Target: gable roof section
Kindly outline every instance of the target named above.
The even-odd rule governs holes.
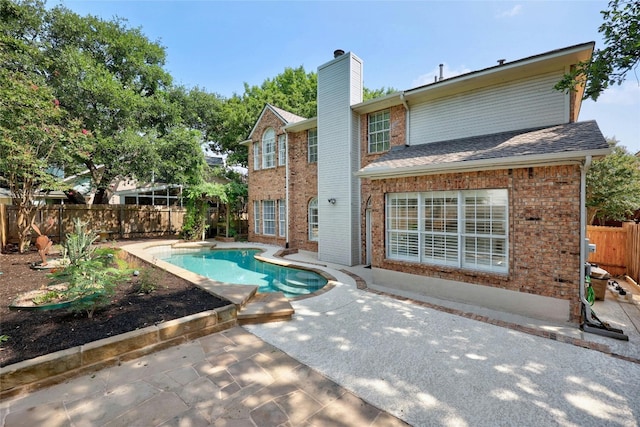
[[[296,115],[287,111],[274,106],[270,104],[266,104],[257,120],[256,121],[246,141],[242,143],[247,142],[251,139],[256,128],[260,122],[267,110],[269,110],[285,125],[302,121],[307,120],[304,118]]]
[[[603,156],[610,152],[609,146],[594,120],[542,128],[523,130],[416,145],[395,147],[375,161],[361,169],[357,174],[359,177],[378,178],[409,176],[436,173],[451,173],[475,170],[499,169],[517,167],[528,167],[549,164],[558,164],[581,160],[590,155],[594,157]]]
[[[497,84],[529,77],[566,68],[581,61],[587,61],[591,58],[595,44],[593,41],[550,51],[545,53],[539,54],[451,77],[438,81],[362,102],[353,106],[353,110],[360,114],[368,113],[395,105],[400,105],[404,103],[413,104],[457,94]],[[575,95],[576,111],[579,111],[584,85],[579,85]]]

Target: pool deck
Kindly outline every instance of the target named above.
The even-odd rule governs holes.
[[[640,323],[635,323],[640,295],[627,304],[610,296],[594,305],[600,317],[625,330],[631,340],[623,342],[580,331],[575,325],[550,323],[447,301],[440,301],[413,295],[392,296],[385,287],[371,283],[371,271],[363,266],[347,267],[318,262],[313,253],[303,252],[286,256],[286,261],[329,270],[338,280],[335,288],[311,298],[291,302],[296,311],[292,321],[240,326],[206,336],[19,397],[0,401],[0,426],[209,426],[282,426],[519,425],[594,425],[638,426],[640,414],[637,397],[640,391]],[[265,248],[263,256],[276,258],[277,248],[251,244],[246,246]],[[219,247],[238,247],[224,242]]]

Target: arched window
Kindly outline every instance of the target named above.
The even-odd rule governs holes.
[[[309,203],[308,215],[309,235],[309,241],[318,241],[318,199],[314,197]]]
[[[268,128],[264,133],[262,139],[262,165],[263,169],[267,168],[271,168],[275,167],[275,132],[273,128]]]

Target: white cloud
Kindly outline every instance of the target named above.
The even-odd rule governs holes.
[[[500,19],[505,18],[510,18],[520,14],[522,10],[522,5],[518,4],[509,9],[501,12],[500,12],[495,16]]]
[[[432,83],[434,82],[434,78],[439,77],[440,71],[439,66],[426,73],[421,75],[414,79],[412,83],[412,87],[417,87]],[[460,68],[454,69],[450,68],[448,64],[444,63],[443,70],[443,75],[444,79],[450,78],[459,75],[471,72],[471,70],[463,66],[458,67]]]

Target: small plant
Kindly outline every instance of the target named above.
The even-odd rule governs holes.
[[[89,260],[95,250],[95,246],[93,245],[98,238],[98,235],[94,232],[87,229],[88,223],[83,222],[77,217],[74,221],[74,232],[66,234],[66,240],[64,244],[65,254],[69,259],[72,265],[84,260]]]
[[[139,274],[137,283],[136,292],[141,293],[149,294],[156,290],[156,284],[158,281],[158,271],[154,268],[145,268]]]
[[[60,298],[60,293],[57,291],[51,290],[53,291],[49,291],[42,295],[37,296],[32,299],[33,303],[37,305],[45,304],[56,300]]]
[[[52,274],[53,283],[68,283],[67,289],[60,292],[60,298],[71,302],[70,310],[76,312],[86,312],[88,318],[92,318],[98,308],[108,305],[115,292],[117,286],[128,279],[131,273],[124,262],[124,266],[115,255],[117,250],[110,248],[95,249],[92,245],[96,238],[95,233],[87,232],[85,224],[77,220],[75,224],[75,234],[67,234],[67,241],[65,245],[69,253],[70,265],[62,270]]]
[[[1,345],[9,340],[10,337],[7,335],[0,335],[0,345]]]

